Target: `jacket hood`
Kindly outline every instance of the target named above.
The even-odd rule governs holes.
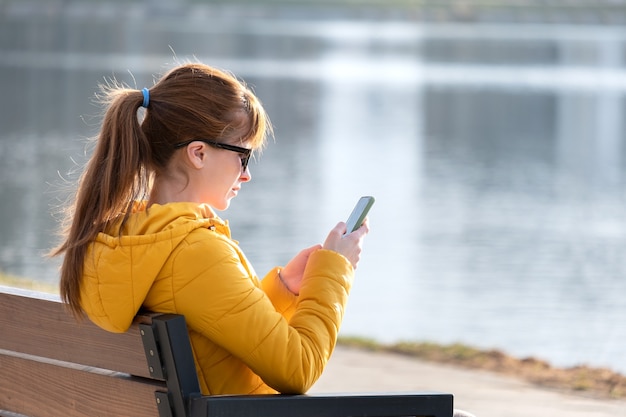
[[[81,306],[91,320],[100,327],[113,332],[126,332],[143,303],[148,292],[174,249],[194,230],[200,228],[220,228],[223,233],[230,237],[230,233],[227,223],[218,218],[209,206],[192,203],[172,203],[164,205],[153,205],[146,209],[146,202],[135,203],[132,213],[119,234],[120,223],[112,225],[107,231],[100,233],[87,251],[81,288]]]

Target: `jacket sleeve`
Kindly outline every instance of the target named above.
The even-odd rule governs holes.
[[[298,296],[289,291],[280,279],[278,274],[282,267],[275,267],[265,276],[261,282],[261,287],[267,295],[278,312],[280,312],[289,321],[295,312],[298,299]]]
[[[332,251],[320,250],[312,254],[305,269],[302,287],[290,321],[277,311],[267,294],[255,284],[236,247],[223,240],[211,239],[199,241],[177,255],[175,262],[193,278],[178,287],[174,297],[176,310],[185,317],[189,327],[202,334],[240,359],[268,385],[282,393],[304,393],[314,384],[321,374],[334,348],[354,273],[351,264],[341,255]],[[199,262],[198,253],[211,253],[211,262]]]

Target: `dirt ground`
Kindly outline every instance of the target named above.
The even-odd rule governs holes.
[[[315,393],[438,391],[454,394],[456,408],[460,408],[474,414],[478,417],[526,417],[530,416],[571,417],[609,417],[626,416],[626,399],[613,399],[587,395],[582,392],[543,387],[514,375],[485,370],[467,368],[456,365],[435,363],[398,353],[375,351],[339,345],[335,351],[323,375],[310,392]]]

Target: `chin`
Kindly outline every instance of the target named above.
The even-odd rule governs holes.
[[[212,207],[216,210],[220,211],[224,211],[228,209],[230,205],[230,203],[231,199],[224,201],[219,204],[213,205]]]

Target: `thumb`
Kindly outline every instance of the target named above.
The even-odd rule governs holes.
[[[317,244],[308,248],[303,249],[300,253],[308,257],[309,256],[314,252],[322,248],[322,246],[321,244]]]

